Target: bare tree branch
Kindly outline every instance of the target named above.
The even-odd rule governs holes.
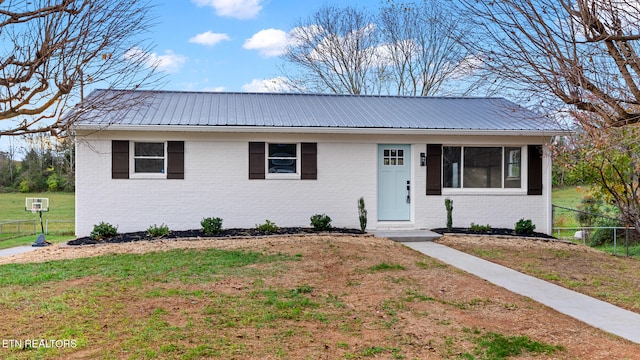
[[[380,19],[382,38],[385,44],[384,48],[389,58],[385,61],[390,71],[392,82],[396,87],[395,93],[399,95],[426,96],[437,94],[446,81],[459,75],[461,63],[467,58],[468,54],[464,47],[460,46],[460,39],[465,36],[465,29],[460,18],[456,16],[439,1],[429,1],[405,3],[390,1],[388,6],[381,9]]]
[[[323,6],[299,24],[291,33],[290,45],[283,57],[286,63],[293,66],[296,72],[285,71],[285,76],[291,81],[289,85],[303,92],[324,92],[358,94],[386,94],[420,96],[433,95],[442,91],[444,84],[469,70],[464,68],[468,53],[464,47],[460,46],[459,38],[464,36],[462,22],[454,17],[440,0],[420,0],[413,2],[389,1],[376,14],[352,7]]]
[[[147,0],[120,0],[106,1],[84,0],[31,0],[21,1],[0,2],[0,35],[5,45],[0,51],[0,135],[20,135],[42,132],[56,133],[67,129],[75,119],[68,117],[62,122],[61,115],[84,96],[84,86],[98,86],[109,88],[133,89],[152,84],[157,79],[148,63],[148,58],[126,56],[134,49],[150,49],[142,37],[151,27],[151,7]]]
[[[477,29],[476,36],[465,40],[466,47],[484,60],[484,70],[493,77],[510,83],[514,90],[525,91],[543,102],[557,104],[558,100],[576,110],[597,114],[611,127],[640,123],[640,61],[636,49],[640,44],[640,2],[633,0],[511,0],[498,1],[480,0],[462,0],[462,10]]]
[[[331,6],[325,6],[297,26],[291,33],[291,44],[285,53],[284,59],[302,69],[301,76],[294,80],[301,90],[323,92],[327,90],[336,93],[364,94],[375,92],[376,87],[375,80],[370,75],[375,59],[374,48],[378,42],[376,38],[377,34],[372,26],[373,20],[369,14],[353,7],[340,8]]]

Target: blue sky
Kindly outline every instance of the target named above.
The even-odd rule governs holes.
[[[157,69],[163,77],[161,90],[250,92],[269,91],[286,91],[286,89],[266,89],[264,83],[273,83],[281,74],[277,66],[283,63],[279,56],[286,45],[286,35],[300,19],[305,19],[324,4],[350,5],[376,9],[382,0],[158,0],[151,0],[155,17],[149,38],[155,47],[149,57],[157,65]],[[0,151],[5,150],[10,140],[22,144],[21,139],[4,136],[0,138]],[[97,83],[86,87],[89,92],[93,86],[104,89],[105,85]]]
[[[284,0],[155,0],[157,5],[154,12],[157,16],[157,24],[152,30],[151,39],[156,44],[151,57],[158,65],[158,70],[166,76],[162,89],[167,90],[194,91],[225,91],[242,92],[265,91],[264,83],[276,78],[281,75],[277,65],[283,63],[279,57],[286,43],[286,35],[300,19],[306,18],[324,4],[354,5],[359,7],[376,8],[380,5],[380,0],[348,0],[332,1]]]

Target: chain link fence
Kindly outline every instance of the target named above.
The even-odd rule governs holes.
[[[39,219],[34,219],[32,220],[13,220],[0,222],[0,241],[24,236],[28,236],[37,234],[41,231]],[[49,219],[43,221],[44,233],[47,235],[73,235],[75,232],[75,225],[74,220],[47,220]]]
[[[636,248],[640,248],[640,241],[634,227],[626,226],[622,226],[622,220],[598,214],[591,213],[580,210],[553,205],[554,221],[553,234],[556,238],[566,240],[577,242],[581,242],[585,245],[593,246],[612,245],[614,255],[618,254],[620,245],[624,247],[627,257],[630,253],[630,249],[634,249],[633,253],[640,253]],[[615,226],[564,226],[558,223],[557,219],[559,214],[574,216],[577,214],[582,214],[597,218],[609,220]]]

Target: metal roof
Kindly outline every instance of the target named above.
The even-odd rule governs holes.
[[[79,117],[76,123],[77,128],[103,126],[119,127],[152,126],[208,127],[309,128],[472,130],[542,132],[560,132],[560,128],[536,113],[502,98],[418,97],[316,94],[193,92],[155,91],[94,90],[82,105],[73,110]],[[110,111],[92,110],[91,102],[105,96],[111,96],[115,99]]]

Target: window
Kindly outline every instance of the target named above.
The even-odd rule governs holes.
[[[404,149],[385,149],[383,155],[383,164],[386,166],[404,166]]]
[[[521,188],[521,147],[478,147],[444,146],[442,151],[443,187],[448,188]]]
[[[134,173],[141,173],[152,174],[154,173],[165,174],[165,144],[161,142],[160,143],[154,142],[134,142]]]
[[[317,143],[279,143],[249,142],[248,154],[249,156],[249,179],[255,180],[268,179],[288,179],[311,180],[317,180],[318,176],[317,161]]]
[[[298,174],[298,144],[276,144],[268,143],[267,164],[267,170],[269,174]]]
[[[184,179],[184,141],[152,142],[136,142],[125,140],[112,140],[112,179],[120,179],[139,178],[146,179],[150,178],[157,179]]]
[[[504,188],[521,188],[521,148],[505,148],[505,171]]]

